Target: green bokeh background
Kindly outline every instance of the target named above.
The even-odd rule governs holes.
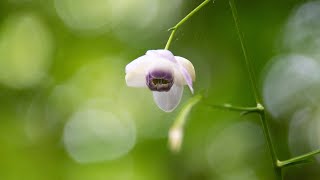
[[[82,17],[91,12],[83,10],[86,6],[77,1],[49,0],[45,1],[29,0],[0,0],[0,66],[0,123],[0,179],[7,180],[25,179],[32,180],[44,179],[49,180],[113,180],[156,180],[263,179],[268,180],[274,178],[271,161],[259,120],[255,115],[239,116],[239,113],[212,109],[203,102],[194,107],[188,119],[182,149],[179,154],[172,154],[167,145],[167,133],[182,105],[171,113],[165,113],[158,109],[153,101],[151,93],[146,89],[138,89],[126,87],[124,69],[126,64],[145,53],[148,49],[160,49],[164,47],[169,35],[168,29],[203,1],[199,0],[182,1],[178,3],[156,1],[160,11],[146,24],[140,23],[148,14],[149,6],[140,6],[144,1],[122,1],[115,16],[108,15],[103,27],[88,29],[85,22],[92,22]],[[178,30],[169,49],[176,55],[183,56],[192,62],[196,70],[195,94],[202,90],[206,95],[206,102],[214,104],[231,103],[241,105],[254,106],[254,101],[239,42],[228,2],[217,0],[214,4],[210,3]],[[281,1],[274,0],[264,1],[237,0],[240,21],[250,58],[254,64],[254,70],[261,90],[268,61],[282,50],[278,46],[282,31],[292,11],[306,1],[291,0]],[[87,108],[110,113],[119,119],[129,119],[131,124],[119,131],[126,136],[123,142],[111,141],[105,144],[93,138],[78,147],[78,158],[89,158],[96,153],[97,162],[78,162],[68,150],[65,139],[66,124],[75,118],[74,114]],[[279,123],[269,115],[268,119],[275,148],[280,159],[292,158],[288,146],[288,122]],[[305,165],[286,169],[285,179],[320,179],[319,165],[316,161]],[[69,20],[79,26],[69,25],[58,13],[56,1],[65,2],[74,14]],[[100,129],[112,132],[101,137],[123,138],[121,134],[114,137],[112,127],[100,125],[99,118],[92,120],[97,123]],[[104,159],[104,153],[114,153],[121,150],[122,144],[126,149],[129,142],[132,146],[116,158]],[[90,7],[90,3],[103,3],[103,0],[96,0],[89,3],[84,1],[94,14],[98,5]],[[181,104],[193,95],[186,88]],[[77,131],[79,135],[87,133],[85,128]],[[11,62],[13,56],[17,57],[15,62]],[[109,3],[111,9],[114,2]],[[106,150],[103,154],[99,150]]]

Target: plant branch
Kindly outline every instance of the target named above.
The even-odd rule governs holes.
[[[258,94],[258,89],[256,85],[257,84],[256,81],[252,65],[251,65],[248,57],[247,52],[244,41],[243,35],[240,29],[239,21],[237,11],[234,0],[229,0],[229,3],[232,13],[236,28],[237,32],[241,45],[246,65],[250,80],[253,91],[254,96],[257,103],[261,103],[260,102]]]
[[[280,168],[294,165],[303,163],[307,162],[316,155],[320,153],[320,150],[316,150],[309,153],[306,153],[306,154],[295,157],[284,161],[279,161],[278,159],[277,163],[277,166]]]
[[[258,114],[260,114],[260,119],[262,123],[262,126],[265,137],[267,141],[267,145],[268,147],[272,158],[273,164],[276,170],[278,160],[277,155],[276,155],[274,147],[272,142],[270,133],[266,119],[265,112],[266,111],[262,111]],[[277,171],[276,173],[278,173]]]
[[[241,112],[242,116],[243,115],[250,113],[260,113],[258,112],[263,111],[263,107],[262,106],[252,107],[235,106],[234,106],[230,104],[216,105],[206,104],[210,107],[218,109],[223,109],[231,111],[237,111]]]
[[[171,33],[164,49],[168,50],[173,39],[175,33],[177,29],[191,17],[203,7],[212,0],[206,0],[203,2],[193,10],[179,22],[173,27],[172,27],[167,31],[171,31]]]
[[[258,90],[256,80],[255,78],[253,69],[248,57],[247,52],[244,41],[243,35],[241,32],[238,17],[236,6],[234,0],[229,0],[229,3],[232,13],[235,24],[241,45],[242,50],[243,52],[244,58],[249,76],[253,92],[257,106],[257,107],[261,107],[262,111],[259,111],[259,116],[261,121],[264,134],[267,142],[267,146],[270,152],[272,160],[272,162],[274,166],[275,173],[277,178],[280,179],[282,178],[282,172],[281,168],[278,168],[277,163],[278,161],[277,156],[275,152],[274,146],[273,146],[270,133],[266,119],[264,108],[262,104],[260,104],[260,100],[258,94]]]

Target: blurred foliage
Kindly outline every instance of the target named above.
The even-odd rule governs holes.
[[[181,153],[176,155],[170,152],[167,145],[167,133],[180,108],[169,114],[162,112],[154,103],[150,92],[145,89],[128,88],[125,84],[124,66],[150,49],[163,49],[169,35],[167,30],[203,1],[163,0],[91,0],[49,0],[45,1],[29,0],[0,0],[0,179],[6,180],[23,179],[35,180],[40,179],[96,180],[105,179],[155,180],[264,179],[274,179],[272,166],[260,123],[255,115],[241,116],[237,113],[212,109],[201,102],[193,108],[187,124]],[[299,10],[306,1],[291,0],[281,1],[274,0],[258,1],[243,0],[237,2],[240,21],[250,58],[253,62],[262,95],[269,111],[268,121],[278,156],[282,160],[320,148],[318,96],[319,72],[319,58],[318,47],[320,27],[318,22],[320,9],[318,0]],[[196,70],[195,94],[203,89],[207,93],[206,101],[215,104],[231,103],[236,105],[253,106],[254,102],[239,43],[228,2],[218,0],[209,4],[179,29],[171,46],[171,52],[191,60]],[[319,161],[305,165],[286,169],[285,179],[320,179]],[[192,93],[186,92],[183,97],[182,104],[190,97]],[[300,54],[296,56],[284,56],[283,54]],[[275,67],[282,60],[281,67]],[[296,17],[306,17],[298,21]]]

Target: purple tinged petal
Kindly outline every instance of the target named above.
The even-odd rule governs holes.
[[[166,59],[172,62],[177,63],[177,62],[174,56],[169,50],[160,49],[158,50],[148,50],[146,53],[146,55],[153,56],[157,56],[155,57]]]
[[[188,60],[184,58],[179,56],[175,56],[177,63],[179,67],[179,71],[180,71],[184,79],[186,84],[188,85],[190,90],[192,93],[194,92],[193,87],[193,82],[195,79],[195,73],[194,68],[191,62]]]
[[[152,92],[153,91],[166,92],[170,90],[172,86],[174,81],[172,73],[168,71],[156,70],[148,73],[148,74],[146,77],[146,84]]]
[[[191,76],[193,82],[194,80],[195,82],[195,70],[191,62],[185,58],[179,56],[175,56],[176,59],[179,64],[186,69],[190,76]]]
[[[173,78],[173,76],[171,72],[169,71],[158,70],[154,70],[154,71],[149,72],[150,76],[154,78],[158,78],[158,79],[160,78],[168,80],[172,80]]]
[[[186,69],[183,67],[181,66],[179,67],[181,72],[182,73],[185,80],[192,94],[194,93],[193,86],[193,84],[192,79],[190,75]]]
[[[176,69],[177,67],[181,73],[182,74],[185,81],[189,88],[192,93],[194,92],[193,87],[192,77],[191,76],[185,67],[183,67],[183,65],[179,63],[173,54],[168,50],[165,50],[162,49],[158,50],[150,50],[146,52],[146,55],[149,56],[154,56],[154,57],[166,59],[174,63]]]

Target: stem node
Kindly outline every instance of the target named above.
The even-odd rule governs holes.
[[[172,31],[176,29],[177,27],[176,28],[175,26],[170,28],[166,31]]]
[[[262,104],[258,103],[257,104],[257,109],[260,111],[264,111],[264,106]]]

